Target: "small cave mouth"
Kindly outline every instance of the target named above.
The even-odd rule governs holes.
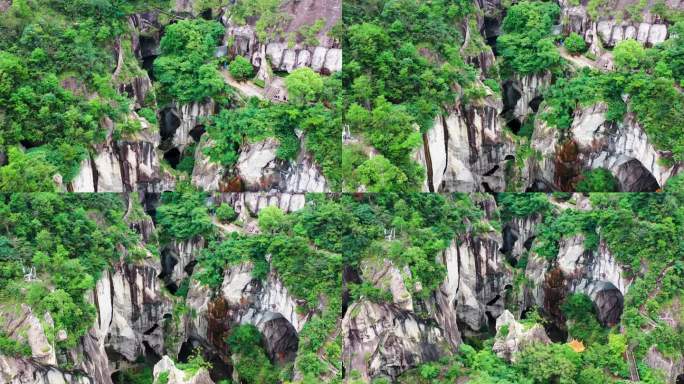
[[[484,191],[488,193],[495,193],[495,191],[490,187],[489,183],[485,182],[484,182],[480,185],[482,185]]]
[[[504,158],[504,160],[509,161],[515,161],[515,156],[513,155],[506,155]]]
[[[192,275],[192,274],[197,263],[197,260],[191,260],[184,268],[184,270],[188,276]]]
[[[675,382],[677,383],[675,384],[684,384],[684,374],[679,374],[681,375],[678,375]]]
[[[197,347],[196,343],[191,339],[189,339],[182,343],[177,356],[178,361],[182,363],[187,363],[189,358],[194,352]]]
[[[169,163],[172,168],[176,169],[176,168],[180,162],[181,156],[181,154],[178,148],[172,148],[164,153],[164,159]]]
[[[523,244],[523,246],[527,251],[531,250],[531,248],[536,238],[536,236],[530,236],[528,239],[527,238]]]
[[[208,9],[200,13],[200,17],[205,20],[210,21],[212,20],[212,10],[210,9]]]
[[[544,325],[545,332],[551,341],[555,343],[562,343],[567,341],[568,335],[567,330],[562,329],[553,322],[549,322]]]
[[[533,307],[527,307],[521,312],[520,319],[522,320],[527,319],[530,313],[532,313],[537,310]]]
[[[179,117],[173,108],[166,108],[161,111],[160,116],[161,116],[160,123],[160,133],[162,141],[168,141],[172,140],[176,130],[180,127],[181,121]]]
[[[145,359],[148,364],[152,366],[161,360],[161,356],[151,347],[148,341],[143,341],[144,353]]]
[[[205,133],[206,130],[204,125],[197,125],[188,133],[197,144],[200,140],[201,136]]]
[[[503,115],[511,114],[518,102],[522,96],[522,93],[518,89],[517,85],[514,81],[506,81],[502,84],[503,90],[503,96],[504,108],[502,114]]]
[[[227,380],[231,379],[232,375],[233,369],[232,365],[223,360],[219,354],[213,353],[208,359],[212,366],[209,372],[210,377],[216,384],[222,380]]]
[[[640,161],[636,159],[633,159],[619,166],[615,175],[620,185],[620,191],[625,192],[655,192],[661,188],[656,179],[650,171],[644,167]]]
[[[534,113],[537,113],[540,105],[543,100],[543,97],[541,96],[536,96],[538,97],[534,97],[529,103],[528,106],[532,109]]]
[[[28,149],[35,148],[43,144],[39,143],[41,142],[37,142],[28,140],[21,140],[20,143],[24,148],[28,150]]]
[[[151,81],[156,81],[155,77],[154,76],[153,64],[157,56],[147,56],[142,59],[142,68],[147,72],[149,77]],[[144,39],[150,39],[141,35],[140,38],[141,42]]]
[[[486,303],[487,307],[488,306],[494,305],[497,301],[501,299],[501,295],[499,294],[497,294],[494,298]]]
[[[295,361],[299,343],[298,335],[293,325],[279,313],[278,316],[264,323],[261,330],[264,337],[266,350],[271,361],[277,364],[283,364]]]
[[[174,295],[178,288],[177,284],[171,280],[175,266],[179,262],[174,252],[166,248],[161,251],[161,264],[162,270],[158,277],[166,283],[166,286]]]
[[[505,255],[506,259],[514,268],[517,264],[517,258],[513,254],[513,250],[519,238],[517,231],[509,224],[505,224],[502,230],[503,243],[500,252]]]
[[[349,287],[349,284],[360,284],[362,281],[359,271],[354,267],[349,265],[345,265],[343,269],[343,275],[342,275],[344,287],[342,294],[342,311],[340,316],[343,317],[346,312],[351,301],[351,295]]]
[[[500,168],[499,165],[495,165],[494,167],[482,175],[485,176],[490,176],[494,174]]]
[[[522,127],[522,123],[519,119],[515,118],[513,118],[506,123],[507,127],[511,129],[512,132],[517,135],[520,131]]]
[[[605,281],[599,283],[599,287],[593,298],[594,304],[596,308],[599,322],[603,325],[611,327],[617,324],[619,324],[624,307],[624,298],[620,290],[611,283]]]
[[[487,318],[487,332],[492,336],[496,335],[496,319],[492,314],[490,311],[485,311],[485,314]]]

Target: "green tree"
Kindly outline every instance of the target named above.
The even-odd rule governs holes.
[[[564,46],[570,53],[575,54],[579,54],[584,52],[588,49],[585,41],[578,33],[572,32],[564,41]]]
[[[576,192],[617,192],[619,188],[618,182],[617,180],[610,171],[604,168],[598,168],[583,172],[582,176],[576,187]]]
[[[401,170],[382,155],[378,155],[367,160],[356,169],[357,176],[360,183],[365,186],[367,191],[375,193],[380,192],[396,191],[402,189],[407,180],[406,176]]]
[[[164,35],[160,42],[161,55],[154,61],[154,74],[161,86],[162,92],[168,98],[184,103],[203,100],[217,95],[225,89],[225,85],[217,67],[217,62],[214,56],[215,49],[224,32],[223,26],[219,22],[196,19],[194,20],[182,20],[166,27]]]
[[[25,153],[21,150],[15,147],[10,147],[8,155],[8,165],[0,167],[0,192],[43,192],[56,191],[57,186],[53,180],[53,176],[58,173],[58,169],[47,161],[44,151],[32,151]]]
[[[252,65],[249,60],[242,56],[238,55],[233,61],[231,61],[228,67],[230,73],[232,77],[239,81],[243,81],[253,76],[254,69]]]
[[[286,229],[287,225],[286,226],[287,221],[286,217],[283,211],[279,208],[275,206],[270,206],[262,209],[259,213],[258,218],[259,226],[263,231],[273,233],[281,230]]]
[[[320,75],[307,67],[301,67],[296,69],[285,78],[285,85],[287,89],[289,100],[297,104],[303,104],[315,101],[321,93],[323,91],[324,83]]]
[[[642,44],[633,39],[629,39],[618,42],[613,50],[614,61],[617,68],[630,70],[638,68],[646,58],[646,52]]]

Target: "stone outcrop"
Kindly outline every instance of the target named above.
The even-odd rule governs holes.
[[[339,42],[329,36],[330,29],[337,24],[341,17],[341,1],[337,0],[306,0],[285,4],[281,7],[281,11],[289,16],[288,20],[282,26],[282,33],[276,38],[269,38],[264,41],[259,40],[254,26],[250,24],[241,25],[230,19],[226,13],[222,20],[226,28],[226,41],[231,41],[233,45],[225,48],[225,52],[234,55],[241,55],[250,59],[253,65],[258,68],[265,64],[267,60],[274,70],[290,72],[294,69],[305,66],[326,75],[340,71],[342,67],[342,50],[339,46]],[[301,29],[311,25],[318,20],[323,20],[324,24],[316,35],[315,42],[296,40],[293,45],[283,37],[290,35],[297,36]]]
[[[550,344],[551,342],[544,329],[541,325],[537,324],[528,329],[522,324],[515,320],[514,316],[508,310],[504,310],[502,314],[496,319],[496,333],[495,342],[492,349],[498,356],[508,361],[515,361],[517,353],[521,351],[526,347],[537,343],[546,344]]]
[[[352,304],[348,309],[342,321],[343,351],[342,359],[344,365],[348,371],[357,371],[363,381],[369,381],[374,378],[386,377],[393,379],[403,372],[424,362],[432,361],[450,353],[445,339],[441,330],[420,320],[411,312],[402,310],[394,305],[373,303],[364,300]]]
[[[468,236],[464,239],[455,240],[444,252],[442,258],[447,270],[447,274],[444,282],[437,293],[438,309],[435,313],[436,320],[444,330],[448,339],[454,348],[460,344],[460,333],[470,336],[478,333],[484,328],[493,327],[492,321],[499,316],[504,308],[505,286],[510,283],[510,274],[506,272],[505,255],[499,252],[501,241],[500,237],[492,233],[476,237]]]
[[[83,161],[77,175],[66,187],[69,191],[78,192],[130,192],[134,191],[159,192],[172,189],[175,183],[173,179],[161,169],[159,154],[156,148],[159,144],[159,135],[153,127],[144,119],[132,113],[131,117],[140,121],[143,128],[140,132],[117,141],[108,141],[104,143],[95,145],[94,154]]]
[[[434,125],[423,137],[424,146],[418,150],[416,156],[418,161],[427,171],[426,184],[422,189],[426,192],[450,192],[454,191],[467,192],[494,190],[503,190],[505,186],[502,164],[508,152],[507,147],[513,152],[512,144],[504,137],[503,122],[499,116],[504,105],[493,97],[488,97],[482,103],[466,107],[458,106],[446,116],[441,115],[436,117]]]
[[[204,154],[203,149],[212,144],[211,140],[203,137],[195,153],[195,166],[192,177],[193,184],[199,188],[206,191],[238,192],[275,191],[286,193],[325,192],[329,191],[328,182],[323,175],[319,166],[314,160],[312,154],[302,148],[296,159],[288,161],[277,158],[277,151],[280,144],[275,138],[270,138],[257,142],[243,145],[234,169],[227,169],[218,164],[213,162]]]
[[[172,359],[168,356],[164,356],[161,360],[155,364],[153,372],[155,383],[162,374],[166,375],[168,384],[214,384],[210,377],[209,373],[206,368],[201,368],[193,374],[178,368],[176,366]]]

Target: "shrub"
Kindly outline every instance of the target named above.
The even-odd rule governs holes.
[[[228,204],[221,204],[216,210],[216,216],[219,221],[224,222],[231,222],[236,219],[238,215],[233,208],[233,207]]]
[[[588,49],[585,41],[578,33],[573,32],[565,39],[564,44],[565,48],[572,54],[579,54],[584,52]]]
[[[228,67],[230,73],[233,78],[239,81],[243,81],[253,76],[254,69],[252,65],[249,60],[242,56],[237,55],[233,61],[231,61]]]
[[[633,39],[627,39],[629,40],[624,40],[617,43],[613,51],[614,60],[617,68],[622,69],[637,69],[646,58],[646,52],[641,43]]]
[[[321,93],[323,91],[324,83],[320,75],[315,72],[310,68],[306,67],[302,67],[296,69],[285,78],[285,85],[287,89],[289,100],[297,104],[303,104],[315,101]]]
[[[582,174],[581,179],[577,184],[576,189],[577,192],[618,192],[618,184],[617,179],[613,176],[611,172],[604,168],[598,168],[592,170],[586,171]]]

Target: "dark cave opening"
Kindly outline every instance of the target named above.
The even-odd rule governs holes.
[[[212,367],[209,372],[210,377],[216,384],[222,380],[227,380],[231,379],[233,369],[232,365],[223,360],[218,354],[214,353],[207,359],[212,365]]]
[[[624,306],[624,299],[621,291],[610,282],[605,281],[599,283],[599,287],[593,298],[594,304],[597,310],[598,319],[601,324],[605,326],[613,326],[619,323],[620,321]]]
[[[492,314],[490,311],[486,311],[485,314],[487,318],[487,328],[488,334],[493,335],[491,336],[496,335],[496,319]]]
[[[537,96],[530,101],[528,105],[533,111],[535,113],[537,113],[540,105],[543,100],[543,97],[541,96]]]
[[[522,123],[519,119],[515,118],[510,120],[506,123],[506,124],[509,129],[511,129],[512,132],[517,135],[520,131],[522,127]]]
[[[208,9],[200,13],[200,17],[205,20],[210,21],[212,20],[212,12],[211,8]]]
[[[502,246],[499,251],[505,255],[506,259],[513,267],[517,266],[518,259],[512,254],[512,252],[519,237],[517,232],[510,224],[505,224],[502,230],[502,237],[503,242]]]
[[[490,193],[495,193],[495,191],[490,187],[489,183],[483,181],[482,186],[485,192]]]
[[[640,161],[636,159],[633,159],[619,166],[615,176],[618,180],[621,192],[656,192],[660,187],[660,186],[655,178],[648,169],[646,169]]]
[[[147,363],[148,364],[152,366],[161,360],[161,356],[152,348],[148,342],[149,341],[143,341],[144,353],[145,359]]]
[[[181,154],[178,148],[172,148],[164,153],[164,159],[169,163],[172,168],[176,169],[179,163],[181,158]]]
[[[502,84],[503,90],[503,96],[504,108],[501,115],[504,115],[512,112],[517,104],[522,95],[523,94],[519,91],[515,82],[508,80],[510,81],[506,81]]]
[[[684,384],[684,374],[681,374],[677,376],[676,380],[676,384]]]
[[[500,168],[499,165],[495,165],[493,168],[486,172],[483,176],[490,176],[494,174]]]
[[[525,240],[524,244],[523,242],[523,247],[527,250],[529,251],[531,249],[532,245],[533,244],[536,237],[537,236],[532,236]]]
[[[177,284],[170,280],[174,269],[178,261],[177,257],[172,250],[166,248],[161,251],[161,261],[162,271],[158,277],[165,282],[167,287],[171,293],[175,294],[178,288]]]
[[[206,129],[205,129],[204,125],[196,125],[189,133],[189,134],[197,144],[200,140],[201,136],[205,133]]]
[[[350,284],[360,284],[362,281],[358,270],[352,266],[346,264],[343,269],[343,276],[342,274],[343,281],[342,304],[342,312],[340,316],[343,317],[346,312],[351,301],[351,295],[349,287]]]
[[[156,58],[156,56],[147,56],[142,59],[142,68],[147,71],[149,77],[151,81],[156,81],[155,76],[154,78],[153,64]],[[147,37],[141,36],[140,37],[141,41]]]
[[[188,276],[192,275],[195,265],[196,267],[197,262],[196,260],[192,260],[183,268],[186,273]]]
[[[294,361],[296,357],[299,343],[297,332],[291,323],[279,314],[278,316],[264,323],[261,331],[266,342],[265,348],[271,361],[277,364],[283,364]]]
[[[162,141],[171,141],[176,131],[181,123],[180,119],[173,108],[164,108],[160,113],[160,133]]]
[[[567,341],[568,335],[567,330],[564,330],[559,327],[553,322],[549,322],[543,326],[547,335],[554,343],[563,343]]]
[[[182,343],[177,356],[177,361],[183,363],[187,363],[189,358],[194,352],[197,347],[195,342],[191,338]]]
[[[533,307],[527,307],[521,312],[520,319],[522,320],[527,319],[527,318],[531,312],[532,313],[537,310]]]

